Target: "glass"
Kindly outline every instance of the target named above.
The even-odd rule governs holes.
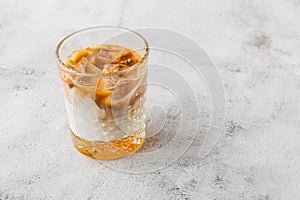
[[[139,34],[131,30],[119,27],[106,27],[93,27],[77,31],[65,37],[58,45],[56,51],[59,73],[65,92],[65,101],[70,128],[73,139],[73,144],[78,151],[87,156],[98,159],[117,159],[133,153],[141,147],[145,138],[145,100],[147,76],[147,62],[149,51],[148,45],[145,39]]]

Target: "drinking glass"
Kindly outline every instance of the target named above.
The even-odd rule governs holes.
[[[117,159],[133,153],[141,147],[145,138],[145,97],[147,85],[147,64],[149,50],[147,41],[139,34],[126,28],[106,26],[102,26],[83,29],[70,34],[61,40],[57,46],[56,52],[59,74],[62,81],[65,94],[65,102],[70,129],[73,139],[73,144],[78,151],[87,156],[97,159]],[[116,45],[130,49],[139,55],[140,59],[133,65],[123,70],[108,72],[95,73],[92,71],[88,72],[74,69],[66,62],[70,54],[75,50],[91,47],[95,45]]]

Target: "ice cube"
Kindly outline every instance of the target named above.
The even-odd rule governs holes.
[[[80,68],[81,72],[90,73],[94,73],[92,74],[98,75],[102,73],[102,70],[93,64],[91,61],[84,57],[84,58],[81,59],[81,66]]]
[[[115,45],[109,45],[101,47],[98,54],[98,58],[102,60],[107,62],[108,63],[113,63],[117,62],[120,57],[126,49],[126,48]]]

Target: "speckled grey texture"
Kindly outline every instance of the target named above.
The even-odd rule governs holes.
[[[76,1],[27,1],[13,0],[0,2],[0,130],[2,143],[0,147],[0,199],[196,199],[229,200],[246,199],[253,200],[300,199],[300,193],[300,55],[300,1],[211,1],[201,2],[196,0],[178,1],[131,1],[127,0],[119,1]],[[212,153],[202,161],[197,156],[197,139],[183,157],[167,168],[147,174],[127,174],[110,169],[100,162],[85,157],[76,152],[71,143],[63,100],[63,91],[59,80],[55,62],[54,49],[61,37],[77,29],[95,25],[120,25],[131,28],[147,27],[152,26],[171,29],[185,34],[203,46],[217,65],[224,83],[226,95],[226,121],[224,131]]]

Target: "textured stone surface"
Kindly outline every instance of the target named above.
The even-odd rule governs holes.
[[[300,199],[300,80],[300,1],[214,1],[200,2],[196,0],[178,1],[131,1],[127,0],[119,1],[78,1],[32,1],[9,0],[0,2],[0,129],[2,143],[0,147],[0,199],[221,199]],[[56,67],[54,52],[57,42],[65,35],[80,28],[95,25],[120,25],[131,28],[149,27],[153,26],[171,29],[185,34],[203,46],[217,65],[224,83],[226,95],[226,121],[223,133],[212,153],[203,160],[199,159],[192,147],[183,157],[165,169],[146,174],[129,174],[110,169],[105,164],[80,155],[72,146],[65,114],[62,91]]]

